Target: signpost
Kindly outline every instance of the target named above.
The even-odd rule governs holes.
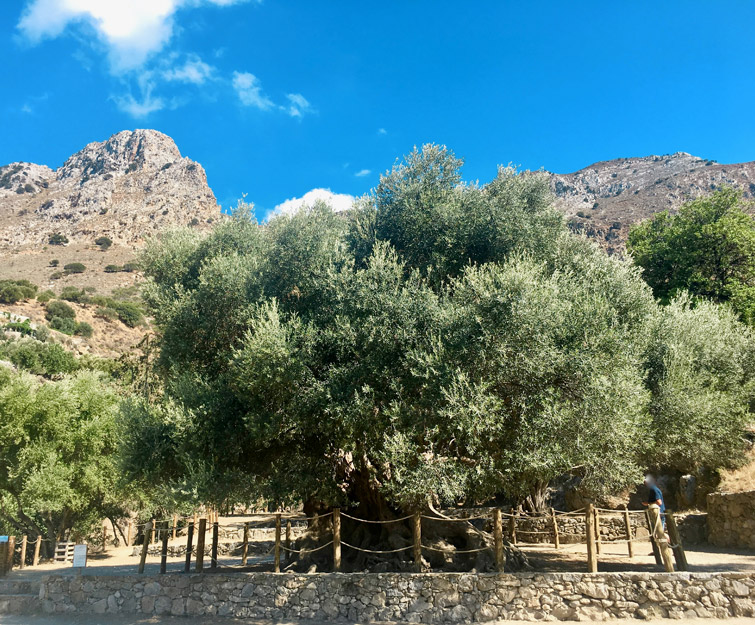
[[[86,568],[87,556],[87,544],[76,544],[74,547],[73,557],[73,561],[72,566],[76,569],[80,569],[76,572],[81,573],[81,569]]]

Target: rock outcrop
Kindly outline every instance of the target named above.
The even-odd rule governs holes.
[[[746,198],[755,198],[755,162],[724,165],[681,152],[669,155],[628,158],[599,162],[571,174],[551,174],[551,187],[556,197],[555,206],[565,213],[572,229],[596,238],[604,248],[613,253],[623,253],[629,226],[664,210],[675,211],[685,202],[700,196],[709,194],[725,184],[740,189]]]
[[[220,217],[220,211],[201,165],[181,155],[171,137],[154,130],[120,131],[104,142],[91,143],[70,158],[57,170],[30,163],[14,163],[0,168],[0,246],[7,248],[46,245],[53,234],[60,234],[72,242],[92,242],[96,237],[107,236],[114,242],[125,245],[135,245],[146,237],[168,226],[184,225],[205,226]]]

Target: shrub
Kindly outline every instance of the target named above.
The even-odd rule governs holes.
[[[100,247],[103,251],[107,250],[111,246],[113,242],[109,237],[105,236],[101,236],[94,240],[96,245]]]
[[[49,338],[50,332],[49,328],[43,325],[39,325],[34,331],[34,335],[37,340],[44,342]]]
[[[68,238],[64,235],[60,233],[55,233],[49,237],[49,241],[48,241],[50,245],[64,245],[69,242]]]
[[[62,272],[55,272],[50,275],[50,279],[53,280],[57,280],[62,278],[65,274]]]
[[[29,183],[28,183],[24,186],[24,190],[28,193],[34,193],[35,191],[35,187]]]
[[[29,319],[22,322],[11,322],[4,325],[4,328],[8,330],[15,331],[28,336],[34,335],[34,331],[31,327]]]
[[[55,297],[55,293],[51,290],[48,289],[38,294],[36,299],[41,303],[45,304]]]
[[[88,303],[90,298],[84,289],[79,289],[72,286],[64,287],[60,295],[60,299],[73,302],[80,303]]]
[[[138,167],[139,166],[135,163],[131,163],[128,167],[127,166],[126,173],[130,173],[136,171]]]
[[[92,326],[88,323],[84,322],[78,322],[75,327],[74,334],[82,337],[89,338],[93,335],[93,330]]]
[[[127,262],[129,263],[125,263],[122,269],[125,272],[133,272],[138,271],[139,267],[139,266],[137,262]]]
[[[131,302],[114,302],[112,304],[112,308],[116,311],[120,320],[127,326],[133,328],[139,325],[143,322],[144,318],[142,311],[139,306]]]
[[[75,319],[76,314],[74,309],[64,302],[59,300],[52,300],[46,306],[46,317],[49,321],[56,317],[60,318]]]
[[[50,261],[50,267],[58,267],[59,265],[59,261],[58,259],[54,259]]]
[[[51,319],[49,324],[51,328],[65,334],[72,335],[76,329],[77,325],[74,319],[70,318],[63,318],[55,316]]]
[[[115,273],[120,272],[124,269],[122,267],[118,265],[110,264],[105,267],[104,270],[107,273]]]
[[[37,291],[37,286],[26,280],[0,280],[0,303],[9,304],[13,304],[21,300],[29,299],[34,297]]]
[[[68,274],[74,274],[83,273],[86,269],[85,265],[79,262],[75,262],[73,263],[69,263],[64,266],[64,271]]]
[[[78,364],[74,355],[66,351],[60,344],[52,344],[30,340],[12,342],[0,348],[0,358],[9,360],[20,369],[26,370],[34,374],[48,377],[56,375],[72,373],[78,369]]]
[[[199,224],[199,220],[195,217],[190,221],[189,225],[193,227],[193,226],[197,226]]]
[[[95,312],[95,316],[96,316],[107,321],[116,321],[119,317],[118,312],[112,308],[108,307],[98,307]]]

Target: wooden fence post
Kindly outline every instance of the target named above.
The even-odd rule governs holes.
[[[193,547],[193,541],[195,526],[193,522],[189,522],[187,532],[187,542],[184,572],[189,573],[191,569],[191,563]]]
[[[204,517],[199,520],[199,527],[197,535],[197,548],[195,566],[195,572],[203,572],[203,567],[205,546],[205,542],[207,527],[207,518]]]
[[[143,544],[138,571],[139,574],[143,574],[145,569],[147,555],[150,542],[150,537],[152,537],[155,520],[154,522],[154,518],[147,523],[145,527]]]
[[[172,534],[172,539],[175,540],[177,535],[177,519],[178,521],[177,515],[173,514]]]
[[[587,550],[587,554],[588,572],[593,573],[598,572],[598,560],[596,550],[595,528],[594,524],[595,520],[595,513],[593,505],[588,504],[585,519]]]
[[[497,572],[504,572],[504,562],[505,564],[503,545],[502,517],[500,508],[496,508],[493,512],[493,522],[494,544],[495,551],[494,552]]]
[[[656,563],[659,565],[663,565],[663,562],[659,547],[655,539],[654,532],[654,527],[651,518],[649,509],[645,508],[645,516],[647,527],[649,534],[649,538]]]
[[[688,571],[688,565],[685,552],[683,546],[681,536],[678,530],[673,513],[667,511],[666,518],[667,526],[669,537],[672,543],[671,548],[673,552],[676,563],[676,567],[678,571]]]
[[[212,537],[211,560],[211,569],[216,569],[218,565],[218,546],[219,524],[217,520],[213,522]]]
[[[553,528],[554,538],[554,549],[560,549],[560,540],[558,527],[558,523],[556,513],[554,508],[551,508],[551,515]]]
[[[510,540],[513,545],[517,545],[517,535],[516,520],[518,516],[518,512],[512,514],[509,518],[509,532]]]
[[[127,525],[127,529],[126,546],[129,547],[132,545],[132,539],[133,521],[129,520]]]
[[[241,565],[246,565],[248,557],[249,529],[249,522],[245,522],[243,532],[242,552],[241,561]]]
[[[657,504],[649,504],[648,511],[656,544],[657,544],[661,554],[662,562],[666,572],[673,572],[674,568],[672,558],[672,554],[667,541],[660,514],[660,509]]]
[[[106,553],[107,549],[107,536],[108,538],[107,525],[103,522],[102,531],[103,549],[103,553]]]
[[[161,574],[165,574],[167,571],[167,558],[168,548],[169,532],[168,530],[169,526],[169,522],[166,520],[164,523],[164,528],[162,534],[161,554],[160,571]]]
[[[413,545],[414,567],[416,572],[420,572],[422,564],[421,528],[421,515],[419,511],[414,513],[413,520]]]
[[[285,541],[285,545],[287,549],[291,549],[292,541],[292,525],[290,520],[287,520],[286,527]],[[286,552],[289,554],[291,552]]]
[[[274,557],[274,573],[280,573],[280,564],[281,560],[280,556],[281,536],[281,514],[277,513],[275,517],[275,534]]]
[[[595,536],[596,554],[600,555],[601,551],[601,538],[600,517],[598,509],[594,507],[595,532]]]
[[[23,535],[21,540],[20,569],[26,568],[25,567],[26,556],[28,539],[27,535]]]
[[[340,508],[334,508],[333,511],[332,521],[333,527],[333,568],[337,573],[341,568],[341,525]]]
[[[151,532],[151,537],[150,542],[154,544],[156,541],[156,521],[153,519],[152,527]]]
[[[38,535],[37,539],[35,543],[34,553],[33,557],[32,566],[38,566],[40,557],[40,552],[42,540],[42,535]]]
[[[631,559],[634,555],[631,525],[629,512],[626,503],[623,506],[623,515],[626,535],[627,537],[627,544],[628,554]]]

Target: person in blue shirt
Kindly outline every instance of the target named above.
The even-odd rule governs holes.
[[[647,500],[641,503],[643,506],[647,506],[651,504],[655,504],[659,506],[661,514],[665,513],[665,504],[662,493],[653,476],[649,474],[645,476],[644,483],[648,490]],[[664,529],[666,529],[666,521],[665,516],[661,516]]]

